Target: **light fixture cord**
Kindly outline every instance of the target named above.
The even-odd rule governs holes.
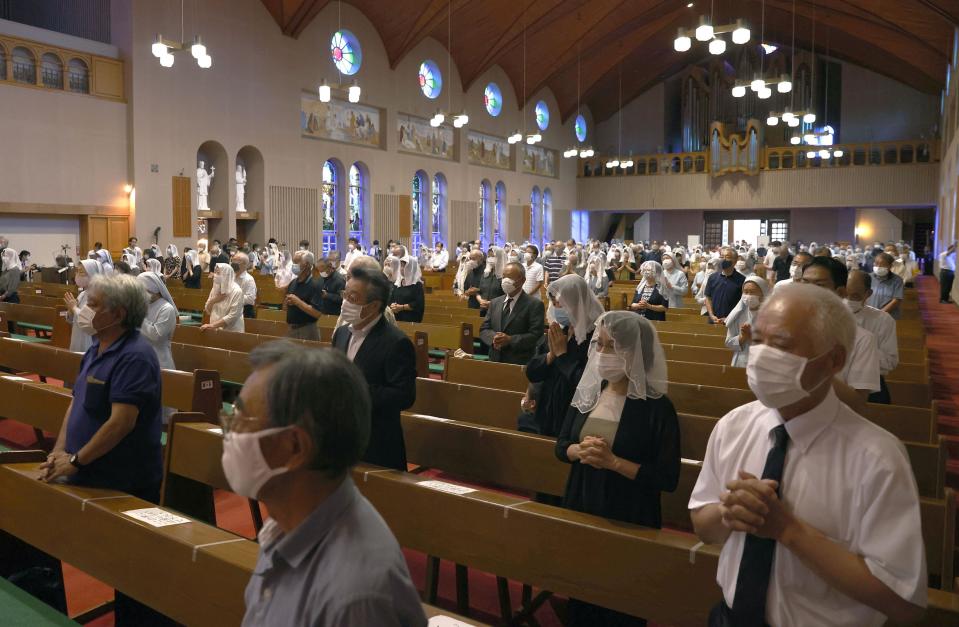
[[[448,75],[451,86],[452,84],[451,58],[452,46],[452,35],[451,22],[452,0],[449,0],[448,5]],[[448,97],[448,109],[450,113],[452,113],[451,98],[451,89],[447,89]]]
[[[577,45],[577,119],[580,114],[580,100],[581,78],[581,39]],[[579,135],[575,131],[575,126],[576,120],[574,120],[574,135]],[[581,144],[578,137],[577,138],[577,143]]]
[[[764,67],[765,45],[765,0],[762,0],[761,7],[761,50],[760,59],[761,63],[760,68],[760,76],[765,81]]]
[[[795,69],[796,71],[795,56],[796,51],[795,44],[795,34],[796,12],[796,0],[792,0],[792,9],[793,13],[792,18],[792,40],[791,81],[793,87],[790,91],[790,110],[792,111],[794,103],[794,96],[796,89],[796,78]]]
[[[809,93],[809,110],[813,110],[816,69],[815,45],[816,41],[816,5],[813,3],[812,22],[812,39],[811,62],[811,75]]]
[[[618,97],[619,105],[618,130],[619,158],[622,159],[622,113],[623,115],[622,106],[622,62],[619,65],[619,74]]]
[[[526,85],[526,63],[527,59],[526,26],[526,17],[527,3],[524,1],[523,18],[523,135],[526,136],[527,126],[527,108]]]
[[[181,44],[184,43],[184,0],[181,0],[181,33],[180,40]]]

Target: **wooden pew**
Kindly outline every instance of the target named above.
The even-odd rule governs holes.
[[[0,328],[6,329],[6,323],[12,322],[17,323],[18,327],[29,328],[50,333],[50,343],[54,346],[65,348],[69,347],[72,329],[70,324],[66,321],[66,308],[62,303],[52,307],[41,307],[29,305],[0,302]]]
[[[277,337],[269,335],[261,335],[249,332],[234,332],[217,329],[202,330],[197,327],[179,326],[175,329],[173,340],[178,343],[217,348],[248,353],[261,344],[277,340]],[[311,348],[318,348],[329,347],[329,343],[286,338],[292,342]]]

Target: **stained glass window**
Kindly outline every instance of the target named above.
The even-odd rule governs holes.
[[[333,35],[331,41],[331,57],[338,70],[345,75],[351,75],[355,74],[359,71],[362,61],[362,53],[360,43],[353,33],[347,30],[338,30]]]
[[[587,135],[587,124],[585,119],[583,115],[579,114],[575,119],[574,128],[575,136],[579,142],[585,142]]]
[[[536,244],[540,244],[537,237],[537,224],[538,218],[541,212],[541,196],[540,189],[536,186],[534,186],[531,193],[530,202],[530,227],[529,242]]]
[[[435,99],[440,95],[442,87],[442,77],[439,69],[435,62],[431,60],[425,60],[420,65],[418,79],[421,90],[429,99]]]
[[[326,161],[323,166],[322,177],[323,240],[322,245],[322,252],[324,256],[330,251],[336,249],[335,218],[337,202],[337,174],[336,165],[331,161]]]
[[[442,225],[444,220],[446,207],[446,179],[441,173],[437,173],[432,180],[431,198],[432,218],[431,223],[432,239],[433,245],[442,240]]]
[[[412,229],[411,254],[417,254],[413,251],[418,251],[422,239],[421,234],[421,223],[422,211],[426,206],[426,194],[429,187],[429,182],[428,178],[424,172],[418,171],[414,176],[412,182],[412,196],[411,200],[412,220]]]
[[[544,243],[551,241],[551,226],[552,194],[550,189],[546,188],[543,193],[542,220],[542,239]]]
[[[535,117],[537,125],[540,131],[545,131],[549,124],[549,110],[547,104],[541,100],[537,102],[535,109]]]
[[[495,193],[494,226],[494,232],[495,244],[499,246],[503,246],[505,242],[505,226],[504,221],[505,217],[506,191],[505,184],[501,181],[496,184]]]
[[[488,113],[495,118],[501,113],[502,107],[502,94],[500,89],[497,84],[491,82],[486,87],[484,91],[484,104]]]
[[[362,218],[364,210],[365,199],[363,174],[359,164],[354,163],[351,167],[349,173],[349,199],[350,237],[354,237],[362,241]]]
[[[489,243],[489,225],[491,190],[491,185],[489,181],[483,180],[480,185],[479,190],[480,201],[479,224],[479,235],[482,245],[485,249]]]

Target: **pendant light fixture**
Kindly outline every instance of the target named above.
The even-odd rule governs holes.
[[[709,42],[708,49],[712,55],[721,55],[726,51],[727,45],[725,39],[718,36],[724,34],[731,33],[731,39],[734,44],[741,45],[748,43],[751,37],[750,31],[742,19],[737,19],[732,23],[714,27],[714,0],[710,0],[710,16],[701,15],[697,26],[694,30],[679,28],[678,32],[673,45],[675,52],[688,52],[692,46],[692,34],[698,42]]]
[[[783,92],[782,83],[776,87],[780,93],[790,93],[790,105],[782,113],[770,112],[766,125],[775,126],[781,122],[789,127],[794,128],[799,126],[802,119],[810,112],[803,110],[793,112],[792,107],[794,100],[794,93],[792,89],[792,81],[794,80],[796,64],[795,57],[796,48],[795,41],[796,7],[796,0],[792,0],[792,49],[791,68],[792,76],[783,75],[788,82],[788,89]]]
[[[594,155],[594,151],[592,146],[582,145],[585,139],[581,141],[576,129],[575,125],[581,116],[580,98],[581,94],[581,42],[577,47],[577,99],[576,118],[574,118],[574,136],[577,140],[577,145],[573,145],[564,152],[564,158],[572,158],[578,156],[581,158],[588,158]]]
[[[179,41],[165,39],[162,35],[158,33],[151,47],[152,55],[159,59],[161,66],[166,68],[173,67],[175,60],[174,53],[189,51],[199,67],[203,69],[208,69],[212,67],[212,57],[208,54],[207,49],[199,35],[195,35],[192,44],[185,43],[184,26],[184,0],[181,0],[181,32]]]
[[[339,96],[345,96],[350,103],[358,103],[361,96],[361,88],[355,78],[347,87],[343,87],[343,70],[336,64],[337,70],[338,84],[335,88],[331,87],[324,78],[318,89],[318,94],[320,101],[325,103],[329,103],[335,90]],[[337,30],[333,38],[334,46],[338,46],[337,40],[337,36],[342,37],[342,1],[338,0],[337,6],[338,18]]]
[[[819,159],[840,158],[844,155],[844,151],[840,148],[833,148],[835,130],[828,123],[828,115],[829,77],[830,63],[828,62],[829,52],[829,30],[827,25],[826,44],[826,70],[824,90],[824,99],[823,126],[821,131],[812,131],[807,135],[808,139],[806,143],[820,146],[819,151],[811,150],[807,152],[807,158],[814,158],[818,155]]]
[[[772,94],[772,86],[776,87],[778,93],[788,93],[792,91],[792,80],[788,74],[783,73],[776,77],[764,77],[764,64],[765,54],[760,54],[760,70],[751,81],[736,81],[732,89],[732,97],[737,98],[745,97],[747,86],[761,99],[769,99]],[[761,46],[766,55],[776,50],[776,46],[771,46],[765,43],[765,0],[761,4]]]
[[[461,128],[467,124],[469,120],[468,114],[464,111],[456,113],[452,112],[452,90],[448,88],[447,93],[448,100],[447,111],[438,110],[430,121],[431,126],[435,128],[440,127],[447,119],[456,128]],[[452,82],[452,27],[451,23],[452,17],[452,0],[448,0],[448,55],[447,74]]]
[[[623,114],[622,103],[622,63],[620,62],[619,66],[618,89],[618,102],[619,106],[618,115],[618,156],[614,157],[606,162],[606,168],[619,168],[625,170],[634,165],[631,152],[628,158],[622,156],[622,118]]]
[[[511,134],[506,140],[511,144],[519,143],[524,140],[529,145],[534,145],[542,141],[542,135],[537,131],[527,135],[527,97],[526,93],[527,83],[527,30],[526,19],[527,3],[524,1],[523,12],[523,68],[522,93],[523,99],[522,114],[523,122],[522,133],[518,129]]]

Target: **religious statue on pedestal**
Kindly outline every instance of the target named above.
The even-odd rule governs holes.
[[[197,184],[197,211],[209,211],[208,198],[210,186],[215,175],[215,166],[211,166],[211,172],[207,172],[204,161],[199,161],[196,174]]]
[[[247,175],[244,166],[237,164],[235,176],[236,194],[236,212],[246,212],[245,201],[245,187],[247,180]]]

